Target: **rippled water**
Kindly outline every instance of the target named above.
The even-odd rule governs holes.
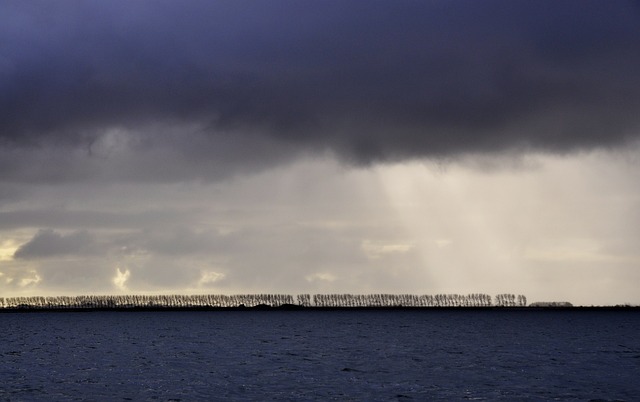
[[[636,312],[564,311],[277,311],[36,313],[0,314],[0,400],[270,400],[628,400],[640,400],[640,315]]]

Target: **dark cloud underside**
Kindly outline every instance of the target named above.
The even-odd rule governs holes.
[[[37,232],[35,236],[28,242],[24,244],[16,250],[14,257],[20,259],[25,259],[44,258],[56,256],[77,255],[93,254],[93,238],[86,232],[76,232],[66,235],[61,234],[49,229],[44,229]]]
[[[578,149],[619,145],[638,137],[640,98],[640,10],[637,2],[565,1],[421,1],[417,2],[357,1],[301,2],[296,1],[170,2],[13,2],[0,5],[0,101],[0,140],[3,146],[24,151],[48,147],[86,149],[88,154],[107,129],[115,127],[143,134],[128,145],[136,151],[166,147],[186,154],[181,168],[198,170],[198,161],[223,160],[213,171],[235,163],[271,164],[286,157],[279,150],[260,145],[247,152],[247,144],[273,143],[288,153],[330,151],[356,163],[426,156],[452,156],[467,152],[500,152],[513,149],[564,152]],[[157,126],[172,126],[177,134],[167,135]],[[7,160],[16,155],[4,155],[6,168],[14,166]]]

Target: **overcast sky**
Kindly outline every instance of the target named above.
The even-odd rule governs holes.
[[[575,304],[640,304],[640,41],[640,5],[630,1],[265,1],[3,1],[0,11],[0,296],[135,293],[523,293],[532,301],[569,301]]]

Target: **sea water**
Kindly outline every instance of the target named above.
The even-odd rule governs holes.
[[[361,400],[365,401],[412,400],[595,401],[640,400],[640,314],[635,311],[564,311],[506,310],[470,311],[450,310],[344,311],[217,311],[13,313],[0,314],[0,400],[13,401],[89,400],[106,401],[129,400],[186,401],[199,400]]]

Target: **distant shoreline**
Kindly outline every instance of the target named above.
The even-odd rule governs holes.
[[[169,312],[192,311],[211,312],[234,311],[303,311],[307,312],[318,311],[502,311],[519,312],[542,311],[640,311],[640,306],[546,306],[524,307],[504,307],[500,306],[482,307],[411,307],[395,306],[347,307],[325,307],[290,305],[275,306],[263,305],[248,307],[241,306],[231,307],[164,307],[160,306],[134,307],[85,307],[63,308],[34,308],[30,307],[0,308],[0,313],[22,313],[65,312]]]

